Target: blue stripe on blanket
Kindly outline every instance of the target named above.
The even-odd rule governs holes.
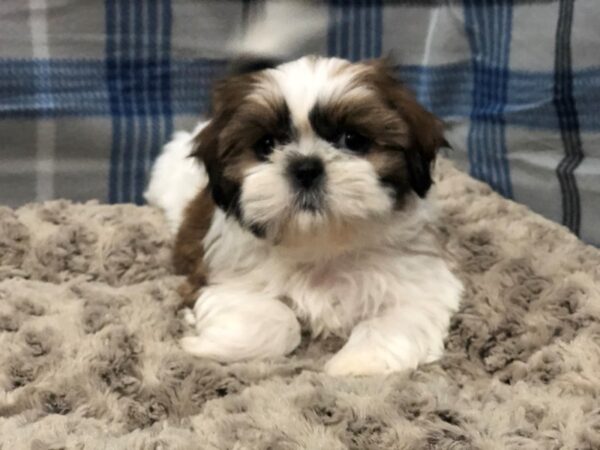
[[[105,73],[113,130],[109,194],[110,202],[143,202],[142,194],[146,183],[146,175],[153,159],[159,152],[162,145],[172,134],[173,122],[171,102],[171,69],[170,46],[172,17],[170,0],[150,0],[146,2],[130,2],[122,0],[105,0],[106,26],[106,54]]]
[[[122,115],[122,111],[114,106],[118,99],[114,64],[116,60],[28,60],[0,59],[0,118],[24,118]],[[440,117],[469,117],[473,104],[473,75],[470,62],[438,66],[398,66],[397,73],[417,94],[420,101]],[[508,83],[507,102],[504,108],[506,125],[545,130],[557,130],[559,126],[556,107],[553,101],[554,72],[542,72],[510,71]],[[170,91],[172,115],[197,115],[204,111],[208,103],[212,79],[223,73],[227,63],[223,60],[170,60]],[[577,100],[578,128],[583,132],[600,132],[600,116],[597,112],[598,98],[589,94],[600,89],[600,66],[572,71],[572,94]],[[161,115],[159,75],[163,69],[160,62],[140,59],[135,66],[146,73],[144,93],[149,104],[142,112],[152,117]],[[44,66],[50,82],[37,86],[32,81],[39,68]],[[571,120],[562,123],[566,130],[574,126]],[[39,95],[37,89],[47,89],[44,95]],[[135,74],[136,79],[140,79],[140,74]]]
[[[139,74],[134,82],[135,102],[137,105],[137,123],[131,124],[135,127],[137,124],[137,135],[136,144],[133,149],[132,168],[135,184],[136,203],[140,203],[142,199],[140,191],[144,186],[146,169],[145,164],[146,156],[153,143],[152,141],[147,142],[149,122],[153,118],[148,114],[146,90],[148,79],[148,74],[139,60],[134,60],[132,70],[133,75]],[[149,2],[137,2],[135,10],[134,21],[134,36],[133,55],[141,55],[143,59],[147,58],[146,50],[152,48],[146,45],[145,39],[151,34],[147,31],[155,29],[152,24],[150,14],[145,21],[144,19],[143,3],[146,3],[146,9],[149,11],[156,2],[151,1]]]
[[[125,109],[120,104],[125,96],[121,92],[124,75],[118,71],[116,55],[105,60],[69,59],[32,60],[10,59],[0,59],[0,118],[27,118],[126,115]],[[145,94],[148,106],[142,110],[128,111],[130,115],[143,113],[147,115],[160,117],[163,113],[161,102],[161,85],[158,80],[165,71],[169,71],[169,93],[172,105],[172,114],[197,114],[203,110],[208,100],[211,81],[224,71],[227,61],[210,59],[188,60],[171,60],[167,69],[164,61],[158,61],[150,56],[143,58],[136,55],[136,59],[122,58],[127,66],[133,67],[137,92]],[[43,71],[48,81],[42,84],[34,83],[35,77]],[[117,41],[107,42],[107,54],[118,52],[112,45]]]
[[[118,121],[122,123],[118,126],[124,130],[123,139],[118,141],[119,147],[115,150],[116,158],[111,161],[111,166],[117,165],[117,182],[115,186],[110,186],[109,196],[117,202],[130,202],[131,198],[129,190],[131,175],[131,155],[133,143],[133,129],[135,122],[131,120],[132,116],[138,114],[134,100],[134,79],[130,64],[132,58],[130,40],[134,35],[130,32],[131,20],[136,14],[131,15],[130,6],[134,6],[132,1],[117,0],[118,10],[117,14],[119,39],[117,41],[118,45],[117,62],[120,85],[117,94],[120,98],[120,102],[123,113],[113,117],[113,122]]]
[[[573,77],[571,65],[571,32],[573,20],[573,11],[574,5],[572,0],[560,0],[558,20],[556,33],[555,54],[554,102],[556,109],[565,155],[559,164],[556,170],[561,190],[563,214],[562,221],[574,234],[579,234],[581,217],[579,192],[574,172],[584,158],[581,140],[579,132],[579,123],[573,90]]]
[[[379,57],[381,55],[382,41],[382,0],[359,0],[355,1],[329,0],[329,23],[327,44],[329,56],[337,56],[354,61]]]
[[[150,148],[145,163],[146,170],[149,170],[154,155],[160,150],[162,143],[160,122],[161,104],[160,87],[157,81],[163,68],[157,54],[158,42],[157,44],[158,32],[152,32],[148,34],[147,52],[148,64],[148,84],[147,84],[149,107],[151,117],[150,130]],[[147,18],[149,30],[157,30],[160,12],[156,1],[148,3]]]
[[[117,201],[117,179],[120,169],[114,162],[118,159],[118,154],[121,130],[121,125],[120,118],[121,112],[118,80],[120,79],[118,71],[117,47],[116,0],[105,0],[105,6],[106,28],[106,42],[105,46],[106,59],[105,66],[106,88],[109,96],[110,114],[113,118],[112,127],[111,160],[109,178],[109,200],[112,204]],[[82,90],[78,90],[78,92],[88,92]]]
[[[476,178],[487,181],[492,187],[506,197],[512,197],[512,190],[505,137],[506,120],[504,116],[504,111],[507,103],[510,72],[508,68],[509,60],[510,41],[512,29],[512,1],[485,5],[479,4],[474,0],[464,0],[465,27],[472,53],[472,71],[473,75],[471,121],[468,139],[468,151],[471,173]]]
[[[161,102],[164,132],[163,134],[166,139],[170,139],[173,133],[173,117],[171,93],[171,46],[172,24],[172,9],[171,0],[162,0],[162,30],[161,34],[162,38],[162,43],[160,57],[162,62],[160,66],[162,70],[161,75],[161,87],[160,91],[162,95]],[[158,142],[151,150],[152,161],[158,155],[162,146],[162,142]]]

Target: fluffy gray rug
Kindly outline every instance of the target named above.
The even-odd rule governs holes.
[[[600,449],[600,251],[585,245],[561,228],[492,193],[489,189],[442,162],[438,184],[442,214],[440,229],[447,248],[455,254],[467,293],[461,310],[453,320],[443,359],[412,372],[379,377],[334,379],[320,373],[320,367],[341,342],[305,342],[291,358],[226,366],[188,356],[177,347],[177,339],[187,331],[176,310],[179,300],[175,290],[181,278],[172,275],[169,260],[170,239],[160,213],[147,207],[74,204],[64,201],[27,205],[15,211],[0,207],[0,448],[7,449],[325,449],[515,448],[526,449]]]

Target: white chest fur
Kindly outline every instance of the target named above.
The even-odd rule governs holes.
[[[355,250],[334,255],[322,249],[324,255],[307,261],[296,257],[293,251],[266,243],[240,228],[235,220],[227,218],[220,212],[215,215],[212,226],[204,241],[206,253],[205,261],[209,268],[211,281],[216,284],[233,285],[271,299],[286,299],[300,319],[307,322],[313,335],[335,334],[346,337],[357,323],[398,308],[410,308],[414,304],[426,311],[432,321],[432,326],[446,327],[448,314],[457,309],[461,285],[449,270],[445,262],[431,251],[431,236],[421,229],[412,230],[414,235],[410,245],[397,243],[399,232],[406,234],[408,227],[399,225],[396,230],[387,230],[387,239],[379,234],[378,242],[366,243]],[[436,310],[447,312],[436,318]]]

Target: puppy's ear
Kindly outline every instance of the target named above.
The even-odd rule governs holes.
[[[230,124],[238,124],[232,128],[240,129],[240,121],[238,113],[245,108],[246,114],[253,109],[248,107],[248,98],[258,85],[266,79],[264,70],[277,65],[279,61],[252,55],[236,58],[229,68],[229,75],[215,82],[213,86],[208,123],[195,138],[195,144],[192,156],[198,158],[204,163],[209,179],[209,186],[216,204],[227,213],[239,214],[239,204],[240,180],[231,174],[230,168],[239,156],[235,152],[236,139],[232,138]]]
[[[443,134],[443,123],[432,114],[419,105],[411,96],[409,99],[403,99],[400,104],[405,118],[409,124],[413,137],[411,146],[405,152],[410,182],[411,186],[419,196],[424,198],[432,184],[432,176],[431,171],[438,151],[441,147],[448,146]]]
[[[213,85],[209,108],[210,123],[197,135],[195,149],[192,155],[202,159],[209,156],[218,146],[218,138],[219,132],[227,123],[245,97],[250,93],[255,82],[257,72],[275,67],[282,62],[278,59],[249,54],[242,54],[230,62],[224,77],[217,80]]]
[[[223,172],[223,165],[219,149],[219,135],[223,125],[221,121],[212,119],[207,126],[203,128],[199,134],[194,138],[194,149],[191,156],[198,159],[203,163],[208,175],[209,181],[208,185],[214,201],[223,211],[230,211],[236,207],[239,187],[225,178]]]
[[[226,178],[224,171],[228,157],[226,149],[222,148],[222,131],[229,122],[239,106],[251,91],[255,80],[252,72],[219,80],[215,83],[212,93],[209,116],[209,122],[194,139],[194,147],[191,156],[200,160],[206,168],[209,180],[209,186],[215,203],[226,212],[236,212],[239,193],[239,186],[233,181]]]
[[[443,123],[418,103],[410,91],[399,81],[394,77],[390,59],[381,59],[366,62],[372,67],[374,83],[384,100],[392,108],[406,121],[410,130],[410,143],[404,150],[408,172],[410,186],[416,192],[419,197],[425,197],[433,182],[431,171],[433,163],[440,148],[448,145],[443,135]]]

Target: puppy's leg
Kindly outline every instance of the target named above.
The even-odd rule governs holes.
[[[450,310],[440,309],[433,314],[425,309],[414,307],[396,308],[387,312],[381,316],[361,322],[354,328],[348,341],[341,350],[328,361],[324,370],[331,375],[363,375],[378,374],[407,369],[415,369],[419,363],[434,361],[441,356],[443,349],[443,340],[445,336],[451,314]]]
[[[390,297],[386,303],[390,306],[374,317],[359,323],[355,326],[347,343],[325,366],[326,372],[333,375],[358,375],[375,374],[416,368],[418,364],[434,361],[443,354],[443,342],[447,332],[452,314],[458,310],[463,289],[461,283],[448,268],[442,258],[416,257],[412,260],[402,259],[397,266],[398,273],[394,287],[389,292]]]
[[[195,305],[192,319],[198,335],[183,338],[181,342],[183,349],[193,354],[222,362],[233,362],[251,359],[259,359],[283,356],[295,349],[300,342],[300,326],[292,310],[279,300],[255,293],[247,292],[242,289],[225,285],[213,285],[203,289]]]
[[[187,275],[187,280],[179,287],[178,292],[182,298],[181,307],[193,307],[198,297],[199,290],[207,284],[206,271],[203,259],[204,255],[204,248],[203,239],[208,232],[212,222],[215,207],[208,189],[202,189],[186,207],[183,221],[177,233],[173,251],[173,265],[177,274]]]

